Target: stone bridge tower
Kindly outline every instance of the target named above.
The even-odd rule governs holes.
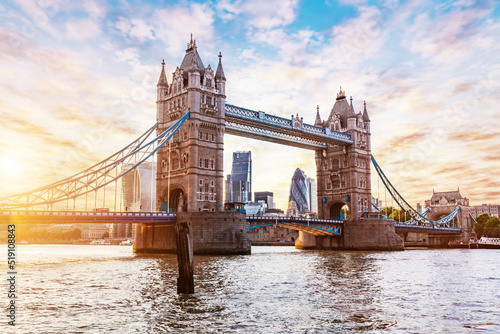
[[[162,70],[157,87],[157,108],[158,134],[164,131],[189,110],[191,114],[189,118],[174,136],[172,142],[161,148],[157,154],[156,210],[160,211],[179,212],[217,212],[223,200],[223,139],[225,127],[225,90],[226,80],[222,66],[220,52],[218,66],[215,73],[209,65],[205,68],[198,53],[195,41],[191,40],[187,46],[186,52],[180,67],[176,68],[172,78],[172,83],[168,85],[163,62]]]
[[[349,145],[328,145],[327,149],[317,150],[315,155],[317,172],[318,217],[324,219],[350,219],[355,220],[371,211],[371,192],[370,169],[371,154],[370,139],[370,122],[365,103],[363,113],[355,111],[352,96],[349,103],[346,99],[345,92],[340,90],[330,114],[326,121],[322,122],[318,110],[315,125],[324,127],[331,131],[338,131],[350,134],[353,144]],[[341,211],[344,206],[348,207],[349,212],[348,217]]]
[[[403,241],[395,232],[395,226],[393,221],[383,221],[378,219],[378,214],[371,212],[371,197],[370,164],[371,160],[370,131],[370,121],[365,102],[363,112],[355,112],[351,96],[350,103],[346,99],[345,92],[341,90],[337,95],[336,101],[326,121],[322,122],[318,109],[315,126],[324,127],[327,132],[337,131],[350,134],[353,143],[344,145],[330,145],[325,149],[317,150],[315,154],[317,177],[318,219],[344,219],[342,237],[316,237],[304,232],[299,232],[299,237],[296,241],[296,248],[394,250],[403,250]],[[342,209],[346,205],[349,212],[347,218],[343,213]]]
[[[460,211],[455,219],[456,227],[462,228],[463,234],[461,237],[463,241],[467,242],[471,237],[475,237],[472,224],[472,220],[469,214],[470,211],[469,200],[461,195],[458,188],[457,191],[437,192],[433,192],[431,199],[425,201],[425,207],[430,209],[427,217],[431,220],[436,221],[450,214],[460,206]]]
[[[194,254],[248,254],[250,250],[250,242],[246,233],[245,213],[221,211],[223,202],[223,143],[225,128],[225,90],[226,80],[222,66],[220,53],[216,72],[209,65],[205,68],[198,53],[195,41],[191,38],[182,62],[174,71],[171,84],[167,80],[164,61],[157,87],[157,108],[158,134],[162,133],[190,110],[190,116],[174,135],[171,141],[161,148],[157,153],[156,204],[156,210],[161,211],[176,212],[176,222],[187,222],[191,227],[191,234]],[[134,252],[170,253],[176,251],[175,231],[172,224],[159,225],[137,224],[134,245]]]

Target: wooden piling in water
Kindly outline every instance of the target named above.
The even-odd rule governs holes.
[[[191,224],[188,222],[178,222],[175,229],[176,231],[177,256],[179,271],[179,276],[177,279],[177,293],[194,294],[194,272],[193,249],[191,228]]]

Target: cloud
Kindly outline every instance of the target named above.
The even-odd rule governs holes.
[[[153,33],[154,27],[148,24],[144,20],[138,19],[131,19],[123,17],[119,17],[118,22],[116,22],[115,27],[126,34],[133,38],[137,39],[141,43],[142,43],[148,40],[154,40],[156,39]]]
[[[273,28],[286,26],[294,22],[297,16],[299,0],[238,0],[234,1],[228,0],[221,0],[216,6],[219,16],[224,20],[233,20],[237,18],[244,18],[245,26],[261,30],[268,30]]]
[[[465,60],[474,52],[470,49],[476,40],[484,45],[483,40],[473,38],[478,35],[482,21],[492,9],[478,8],[473,8],[464,10],[455,9],[448,13],[440,15],[439,19],[432,18],[428,12],[417,15],[410,26],[406,30],[403,45],[406,45],[411,52],[418,53],[421,57],[431,59],[433,62],[446,63],[452,58],[454,63]]]
[[[99,24],[91,19],[79,19],[81,20],[71,21],[66,23],[66,34],[68,38],[73,39],[82,40],[87,39],[91,39],[97,37],[101,33]]]
[[[156,10],[151,19],[151,23],[155,29],[155,36],[164,42],[166,51],[170,57],[178,57],[183,53],[178,50],[184,50],[189,39],[190,34],[193,33],[193,38],[203,43],[205,50],[214,48],[213,43],[215,38],[213,24],[215,19],[213,10],[206,4],[191,3],[187,6],[177,5],[164,9]],[[189,21],[189,25],[185,24]]]
[[[298,0],[252,0],[244,2],[241,6],[241,12],[249,16],[247,24],[258,29],[270,29],[276,27],[285,26],[290,24],[295,20],[298,4]]]

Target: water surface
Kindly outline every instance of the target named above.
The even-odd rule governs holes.
[[[195,295],[176,295],[177,264],[175,255],[134,255],[130,246],[42,245],[20,245],[18,270],[17,333],[338,333],[381,332],[404,333],[500,333],[500,250],[412,250],[401,252],[302,251],[289,247],[252,247],[252,256],[195,256]],[[0,324],[0,332],[8,332],[12,329],[4,319]],[[6,282],[2,280],[0,290],[7,292]]]

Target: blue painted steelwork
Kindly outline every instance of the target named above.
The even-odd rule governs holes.
[[[410,216],[415,225],[428,225],[432,226],[439,225],[450,227],[453,220],[457,215],[461,208],[459,207],[449,215],[437,221],[433,221],[429,219],[425,216],[419,213],[413,208],[408,203],[399,193],[391,183],[383,172],[381,168],[376,161],[372,155],[371,160],[379,176],[386,188],[389,192],[398,205],[402,208],[404,212]]]
[[[372,203],[372,207],[377,211],[383,214],[385,218],[385,220],[391,220],[393,219],[388,216],[386,214],[382,209],[377,207],[374,203]],[[406,225],[410,224],[414,224],[416,223],[415,220],[411,219],[404,222],[399,222],[397,223]],[[427,217],[427,215],[430,210],[429,208],[421,214],[423,217]]]
[[[336,131],[332,131],[328,128],[323,128],[303,123],[301,121],[295,126],[293,120],[270,115],[260,111],[255,111],[228,104],[227,103],[225,108],[226,128],[226,133],[238,135],[260,139],[308,149],[313,149],[326,148],[328,144],[344,145],[353,143],[349,134]]]
[[[319,236],[338,236],[342,235],[342,230],[343,222],[339,221],[320,219],[313,219],[293,217],[282,217],[276,216],[272,217],[268,216],[253,216],[246,218],[248,225],[247,230],[251,230],[268,226],[281,226]]]
[[[34,190],[18,194],[0,198],[0,206],[4,209],[26,208],[43,205],[50,206],[55,203],[68,200],[74,200],[78,197],[94,192],[119,179],[133,170],[156,153],[176,132],[189,117],[190,110],[169,128],[156,137],[147,141],[157,127],[157,123],[137,139],[123,149],[109,157],[79,173],[44,187],[38,188]],[[118,171],[118,167],[122,167],[121,172]],[[124,170],[123,166],[128,166]]]
[[[395,222],[395,229],[398,231],[421,232],[426,232],[444,234],[459,234],[463,231],[459,228],[434,225],[430,226],[431,225],[418,225],[406,224]]]

